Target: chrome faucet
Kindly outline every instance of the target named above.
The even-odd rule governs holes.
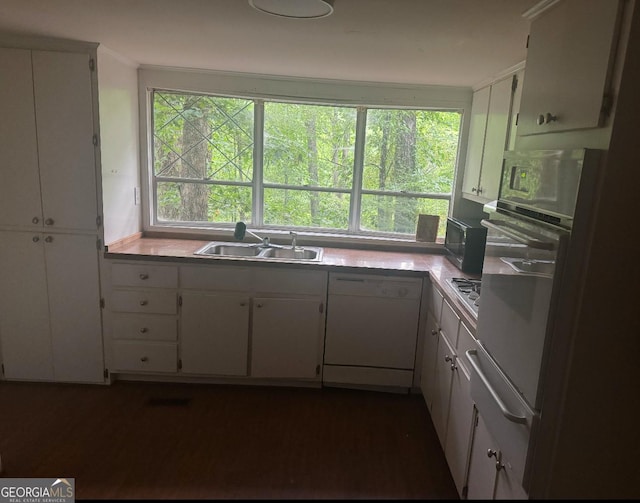
[[[296,249],[296,245],[297,233],[292,231],[289,232],[289,233],[292,237],[292,242],[291,246],[294,250]]]
[[[262,246],[267,247],[271,246],[269,237],[263,237],[265,238],[259,236],[253,232],[247,229],[245,222],[237,222],[235,228],[234,233],[234,237],[238,240],[242,241],[244,238],[247,232],[258,239],[258,240],[262,241]]]

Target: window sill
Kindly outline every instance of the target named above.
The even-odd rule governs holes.
[[[397,251],[435,253],[443,253],[443,239],[439,238],[434,242],[424,242],[406,239],[365,235],[358,235],[334,233],[325,233],[306,231],[295,231],[297,235],[297,244],[301,246],[316,246],[342,248],[387,251]],[[143,237],[158,238],[171,238],[222,241],[235,241],[233,234],[233,229],[223,228],[212,228],[202,229],[195,227],[169,227],[155,226],[143,233]],[[268,237],[273,244],[291,245],[291,237],[288,230],[262,229],[256,230],[250,229],[261,237]],[[258,242],[255,237],[248,235],[244,238],[246,242]]]

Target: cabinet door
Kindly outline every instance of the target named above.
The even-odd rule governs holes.
[[[433,314],[429,313],[426,327],[423,351],[421,375],[421,390],[429,411],[432,407],[433,398],[435,391],[435,374],[438,343],[438,326]]]
[[[516,87],[512,99],[508,137],[506,150],[514,150],[517,130],[517,126],[519,121],[519,115],[525,71],[524,69],[517,72],[515,76],[516,81],[515,85]]]
[[[254,298],[253,323],[251,349],[251,376],[270,378],[316,378],[319,374],[318,370],[321,362],[321,346],[324,323],[324,316],[320,301],[316,299],[284,298]]]
[[[498,472],[497,475],[494,500],[521,500],[528,499],[528,495],[524,490],[518,481],[517,477],[514,473],[508,460],[501,456],[501,468]]]
[[[456,362],[456,367],[453,373],[450,400],[448,425],[444,451],[453,479],[459,494],[462,498],[466,482],[466,478],[472,434],[472,428],[474,413],[474,405],[470,395],[469,377],[465,372],[463,367]]]
[[[524,83],[518,128],[518,136],[523,135],[597,127],[602,124],[602,107],[604,95],[609,91],[613,47],[617,36],[619,2],[614,0],[563,0],[532,21],[527,56],[527,74]],[[555,121],[538,124],[538,117],[548,113],[556,117]]]
[[[446,439],[452,378],[453,377],[452,366],[455,360],[455,352],[445,337],[440,332],[438,340],[438,345],[435,374],[435,392],[432,405],[431,414],[432,420],[440,441],[441,446],[445,446]]]
[[[495,490],[496,474],[496,463],[497,461],[495,456],[489,457],[488,453],[493,452],[497,452],[497,446],[486,427],[482,418],[476,411],[475,418],[475,424],[472,445],[467,483],[467,499],[479,499],[484,500],[493,499]]]
[[[462,192],[477,196],[484,148],[491,88],[488,86],[473,93],[473,100],[471,110],[470,126],[465,169]]]
[[[39,164],[42,193],[42,203],[45,225],[51,225],[57,229],[66,229],[96,231],[97,193],[95,167],[92,85],[88,54],[47,51],[33,51],[33,70]]]
[[[49,312],[43,242],[41,234],[22,232],[0,232],[0,315],[0,337],[2,357],[6,378],[21,380],[53,380],[53,369],[49,320]]]
[[[67,382],[103,382],[104,362],[103,354],[100,297],[98,255],[95,236],[81,235],[45,234],[44,243],[46,261],[54,371],[55,380]]]
[[[42,226],[42,214],[40,198],[40,185],[38,169],[38,161],[31,61],[31,54],[30,50],[0,48],[0,75],[4,76],[0,81],[0,109],[3,117],[0,121],[0,179],[0,225]]]
[[[514,77],[512,76],[492,84],[487,123],[480,179],[477,195],[488,200],[497,200],[501,176],[503,156],[506,149],[508,131],[509,127]]]
[[[247,296],[200,292],[182,292],[182,301],[180,344],[183,373],[222,375],[247,376],[248,337],[249,331],[249,300]]]

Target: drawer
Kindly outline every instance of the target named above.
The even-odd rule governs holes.
[[[112,371],[129,371],[168,372],[177,372],[177,344],[173,343],[135,342],[131,341],[115,341],[113,345],[113,367]]]
[[[258,292],[280,293],[285,294],[318,295],[325,296],[327,285],[327,273],[320,271],[307,271],[296,269],[270,268],[260,268],[255,270],[255,291]]]
[[[462,321],[459,326],[458,341],[457,347],[458,363],[463,365],[468,375],[471,370],[465,354],[467,350],[475,349],[477,346],[475,338],[467,326]]]
[[[180,282],[181,288],[190,289],[206,290],[229,291],[248,291],[251,287],[251,272],[248,268],[233,266],[208,265],[204,266],[180,266]]]
[[[444,300],[443,296],[432,283],[430,290],[430,293],[428,303],[428,308],[430,312],[435,318],[439,324],[441,316],[443,301]]]
[[[107,306],[113,311],[120,312],[145,313],[168,314],[177,314],[177,294],[173,292],[146,290],[116,290],[112,292],[111,306]]]
[[[460,319],[453,309],[445,299],[442,305],[442,310],[440,324],[441,331],[453,348],[457,348],[457,343]]]
[[[177,341],[177,317],[168,315],[152,315],[122,314],[118,313],[113,315],[112,331],[112,339],[119,339],[157,341],[168,341],[173,342]]]
[[[112,285],[117,286],[145,287],[156,288],[177,288],[178,284],[178,271],[177,267],[171,266],[166,266],[139,264],[113,264],[111,270],[111,279]]]

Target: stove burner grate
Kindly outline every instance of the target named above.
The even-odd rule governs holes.
[[[450,278],[449,281],[456,294],[471,310],[477,316],[478,307],[479,307],[481,287],[481,281],[479,280],[463,278]]]

